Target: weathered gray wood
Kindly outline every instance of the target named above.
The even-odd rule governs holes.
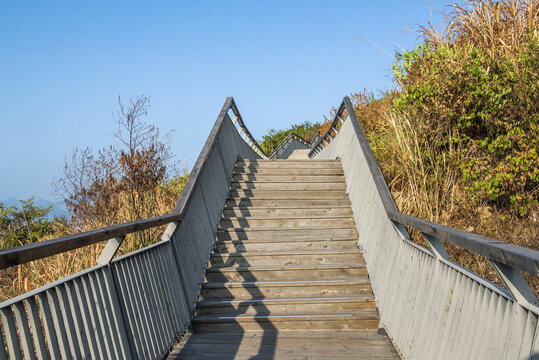
[[[516,302],[509,292],[446,259],[440,240],[451,242],[473,251],[504,262],[506,266],[537,274],[537,252],[453,229],[407,215],[397,211],[365,136],[361,130],[349,99],[345,99],[347,116],[338,135],[331,141],[327,137],[320,147],[311,151],[311,156],[317,159],[340,159],[343,165],[348,192],[359,234],[359,246],[365,250],[365,257],[381,317],[382,324],[400,350],[403,357],[412,359],[499,358],[527,358],[537,339],[536,334],[538,307],[524,302]],[[419,230],[434,242],[433,252],[410,241],[405,227],[411,227]]]
[[[122,243],[125,238],[125,236],[120,236],[122,237],[116,237],[114,238],[109,240],[100,254],[96,262],[98,265],[107,264],[111,261],[117,252]]]
[[[34,243],[7,249],[0,251],[0,269],[51,256],[114,238],[124,236],[131,233],[163,225],[173,221],[178,221],[182,218],[182,214],[175,212],[173,213],[147,219],[120,224],[103,228]]]
[[[365,334],[375,334],[378,328],[379,319],[363,257],[355,245],[357,234],[349,203],[345,202],[336,208],[311,208],[319,197],[319,191],[288,191],[282,183],[271,190],[262,190],[257,193],[271,197],[265,208],[253,207],[253,203],[243,204],[238,213],[226,207],[218,228],[216,245],[210,259],[193,322],[195,334],[179,343],[181,357],[206,356],[218,358],[225,353],[230,360],[247,356],[259,358],[294,357],[292,349],[312,348],[309,357],[344,358],[357,352],[348,351],[349,343],[341,339],[340,334],[350,332],[363,334],[354,340],[368,345],[362,351],[372,357],[397,355],[386,337],[380,337],[375,341]],[[236,355],[233,339],[219,340],[222,331],[237,332],[248,337],[254,332],[262,332],[266,338],[279,336],[282,331],[297,331],[303,334],[306,329],[321,331],[331,330],[331,346],[309,346],[310,340],[291,336],[292,342],[274,343],[265,340],[258,346],[249,341]],[[308,170],[320,169],[321,162],[309,161],[305,162],[263,161],[259,160],[238,162],[253,171],[265,168],[274,168],[277,173],[287,168],[292,173],[298,170],[297,166]],[[229,200],[233,201],[257,192],[237,189],[259,188],[260,180],[240,179],[230,185]],[[344,196],[343,177],[333,177],[324,198],[332,200]],[[199,340],[204,332],[209,332],[218,341],[215,345]],[[289,202],[292,194],[298,198],[293,205]],[[332,168],[338,169],[338,162],[333,162]],[[215,352],[215,346],[222,348],[222,352]],[[336,209],[338,214],[327,215]],[[257,215],[250,213],[253,208]],[[298,183],[300,189],[305,184]]]

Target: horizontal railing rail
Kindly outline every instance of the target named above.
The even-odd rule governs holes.
[[[235,124],[238,123],[239,127],[239,132],[242,137],[251,147],[251,148],[263,158],[267,159],[270,157],[266,154],[257,141],[252,135],[246,126],[236,105],[232,97],[230,97],[226,100],[230,99],[230,104],[229,108],[233,111],[234,115],[231,121]]]
[[[362,148],[378,191],[383,203],[388,217],[399,224],[413,228],[423,233],[466,249],[490,259],[537,276],[539,275],[539,251],[507,243],[468,232],[459,230],[424,219],[402,213],[397,208],[367,139],[361,127],[353,106],[349,98],[345,97],[338,110],[330,127],[314,146],[308,155],[311,159],[333,140],[332,133],[338,133],[337,124],[343,122],[343,112],[346,111],[349,115],[358,140]]]
[[[121,237],[136,232],[167,224],[174,221],[178,221],[182,218],[182,213],[172,213],[147,219],[129,222],[93,230],[42,241],[6,249],[0,251],[0,269],[2,269],[40,259],[108,240],[112,238]]]

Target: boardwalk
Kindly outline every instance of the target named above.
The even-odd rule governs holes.
[[[379,318],[362,254],[356,249],[357,236],[340,161],[279,160],[252,161],[239,161],[236,165],[230,190],[218,231],[215,248],[211,258],[193,321],[195,333],[185,336],[168,359],[393,359],[398,357],[389,339],[378,333]]]
[[[316,135],[311,144],[291,133],[271,154],[266,154],[246,127],[233,99],[227,98],[172,213],[7,249],[0,250],[0,270],[101,242],[107,242],[95,266],[0,303],[0,359],[164,359],[358,359],[458,359],[539,359],[539,309],[535,295],[521,274],[539,275],[539,252],[458,230],[398,211],[348,97],[344,97],[326,134]],[[505,289],[450,261],[444,243],[451,243],[488,259],[505,285]],[[140,250],[118,256],[114,256],[126,235],[167,224],[161,240]],[[409,229],[422,235],[428,248],[410,241]]]

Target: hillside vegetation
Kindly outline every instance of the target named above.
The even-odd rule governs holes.
[[[51,208],[42,208],[34,204],[33,199],[21,201],[21,209],[5,206],[0,202],[0,249],[16,246],[126,222],[162,215],[172,211],[189,176],[186,171],[180,172],[171,155],[168,142],[159,135],[159,130],[143,120],[149,106],[149,97],[138,96],[125,105],[119,100],[119,111],[115,114],[116,136],[119,143],[96,151],[88,148],[75,150],[66,160],[62,176],[53,182],[57,195],[64,200],[72,218],[48,218]],[[74,273],[95,265],[105,243],[104,242],[0,271],[0,302]],[[164,230],[164,226],[128,235],[119,250],[119,256],[159,241]]]
[[[451,6],[441,30],[430,25],[419,28],[423,41],[416,49],[398,54],[398,61],[393,67],[397,88],[377,99],[363,91],[352,96],[357,114],[400,211],[489,237],[539,250],[539,160],[538,156],[539,134],[539,2],[510,0],[494,1],[475,0]],[[488,260],[446,243],[451,258],[458,263],[499,284],[498,278]],[[539,288],[537,278],[528,277],[536,292]],[[414,234],[415,241],[422,242],[418,234]]]

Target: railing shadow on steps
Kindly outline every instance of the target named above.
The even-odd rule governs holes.
[[[233,99],[228,97],[196,162],[189,179],[172,213],[157,217],[117,225],[0,251],[0,269],[51,256],[100,242],[108,241],[95,266],[9,300],[0,304],[0,359],[69,358],[150,359],[162,358],[190,325],[224,205],[227,197],[234,167],[238,158],[255,159],[268,157],[246,127]],[[125,236],[131,233],[167,224],[167,229],[158,243],[113,259]]]
[[[537,299],[519,271],[524,271],[535,276],[539,275],[539,252],[455,229],[399,212],[390,193],[349,98],[345,96],[328,131],[314,142],[308,157],[315,159],[340,159],[342,164],[359,236],[358,245],[363,251],[382,323],[391,339],[403,358],[416,359],[522,359],[539,358],[539,331]],[[509,291],[450,261],[441,239],[488,258]],[[430,250],[411,242],[405,226],[419,230],[429,245]]]

